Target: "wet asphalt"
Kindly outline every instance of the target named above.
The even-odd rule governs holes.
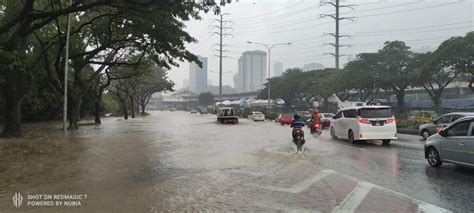
[[[309,134],[307,128],[305,151],[297,154],[291,142],[291,128],[272,122],[254,122],[243,119],[236,125],[223,125],[216,122],[215,115],[203,115],[178,112],[153,112],[148,116],[127,120],[116,118],[106,118],[100,126],[84,126],[79,130],[63,135],[59,123],[38,123],[25,126],[26,135],[20,139],[0,139],[0,212],[134,212],[193,211],[324,212],[431,212],[441,211],[474,212],[474,168],[445,164],[439,168],[431,168],[423,157],[423,142],[418,136],[402,135],[388,146],[381,145],[379,141],[354,144],[331,138],[328,131],[317,137]],[[27,196],[39,194],[82,194],[88,196],[81,198],[79,206],[32,206]],[[22,206],[14,207],[12,200],[13,193],[20,193],[25,197]]]

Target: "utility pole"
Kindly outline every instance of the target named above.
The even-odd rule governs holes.
[[[219,53],[218,58],[219,56],[219,102],[222,103],[222,74],[223,76],[222,63],[223,55],[224,50],[223,49],[223,37],[231,34],[224,32],[227,30],[232,28],[225,26],[224,27],[224,23],[228,23],[231,21],[224,21],[223,18],[225,15],[229,15],[229,13],[221,13],[223,14],[219,14],[219,19],[214,19],[219,22],[219,25],[214,25],[218,30],[218,32],[213,32],[219,35],[219,50],[218,48]]]
[[[63,130],[65,134],[67,131],[67,104],[68,78],[69,49],[70,31],[71,26],[70,16],[72,16],[68,12],[67,19],[66,39],[65,50],[64,69],[64,92],[63,111]],[[69,5],[72,5],[72,0],[69,0]]]
[[[342,37],[349,37],[346,35],[340,35],[339,24],[340,21],[346,19],[352,20],[355,18],[353,17],[340,17],[340,8],[345,8],[343,7],[354,9],[352,8],[356,5],[342,5],[340,4],[340,0],[335,0],[333,1],[322,1],[320,2],[320,6],[329,5],[333,6],[335,9],[335,13],[333,14],[322,14],[321,13],[320,18],[330,17],[334,19],[335,21],[335,33],[329,33],[329,35],[331,35],[336,38],[335,39],[335,43],[328,43],[336,48],[334,53],[329,53],[329,54],[334,56],[335,58],[335,64],[336,70],[340,68],[339,58],[340,60],[340,47],[344,46],[348,46],[346,45],[340,45],[340,43],[339,39]]]

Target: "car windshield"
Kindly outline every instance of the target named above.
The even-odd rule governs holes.
[[[388,118],[392,116],[392,113],[390,108],[363,108],[359,110],[359,115],[364,118]]]

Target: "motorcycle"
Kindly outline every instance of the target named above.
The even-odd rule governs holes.
[[[293,141],[295,144],[297,148],[297,151],[302,151],[302,148],[305,142],[304,135],[304,133],[302,129],[300,128],[294,128],[293,131],[294,140]]]
[[[315,134],[320,135],[322,134],[321,127],[322,129],[321,124],[314,123],[312,122],[308,122],[308,127],[310,130],[311,134]]]

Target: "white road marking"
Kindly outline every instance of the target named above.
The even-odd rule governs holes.
[[[448,213],[453,211],[445,209],[423,201],[415,199],[404,194],[394,191],[390,189],[367,182],[361,180],[354,177],[339,173],[333,170],[325,169],[316,175],[302,181],[296,184],[289,188],[270,186],[266,186],[255,184],[249,184],[249,185],[274,191],[278,191],[296,194],[301,192],[308,188],[312,185],[318,182],[327,176],[331,174],[337,174],[341,175],[358,183],[357,187],[354,188],[344,199],[341,203],[334,208],[333,212],[354,212],[358,208],[361,203],[367,196],[371,189],[376,188],[383,191],[395,194],[397,196],[406,198],[418,205],[418,212],[421,213]],[[295,210],[293,211],[304,210],[302,209],[284,209],[287,210]]]
[[[426,202],[419,200],[416,199],[409,196],[392,190],[387,188],[363,181],[354,177],[343,174],[342,175],[354,181],[359,182],[359,186],[362,183],[371,185],[373,187],[371,188],[376,188],[383,191],[395,194],[400,197],[402,197],[406,198],[410,200],[418,205],[418,212],[426,212],[433,213],[431,212],[438,213],[445,213],[452,212],[452,211],[442,208]]]
[[[360,182],[345,198],[342,202],[333,209],[333,212],[337,213],[342,212],[354,212],[365,198],[374,186],[373,184],[370,184],[366,182]]]
[[[288,192],[293,193],[299,193],[310,187],[312,185],[318,182],[322,179],[331,174],[335,173],[335,171],[331,170],[322,170],[320,173],[310,178],[304,180],[300,182],[292,187],[288,189]]]
[[[448,210],[447,210],[431,204],[420,201],[417,202],[421,202],[420,203],[418,203],[418,207],[418,213],[443,213],[452,212]]]
[[[335,171],[325,169],[316,175],[302,181],[288,188],[271,186],[265,186],[254,184],[249,184],[260,188],[268,189],[266,190],[278,191],[296,194],[301,192],[308,188],[312,185],[320,181],[320,180],[333,173],[335,173]]]

